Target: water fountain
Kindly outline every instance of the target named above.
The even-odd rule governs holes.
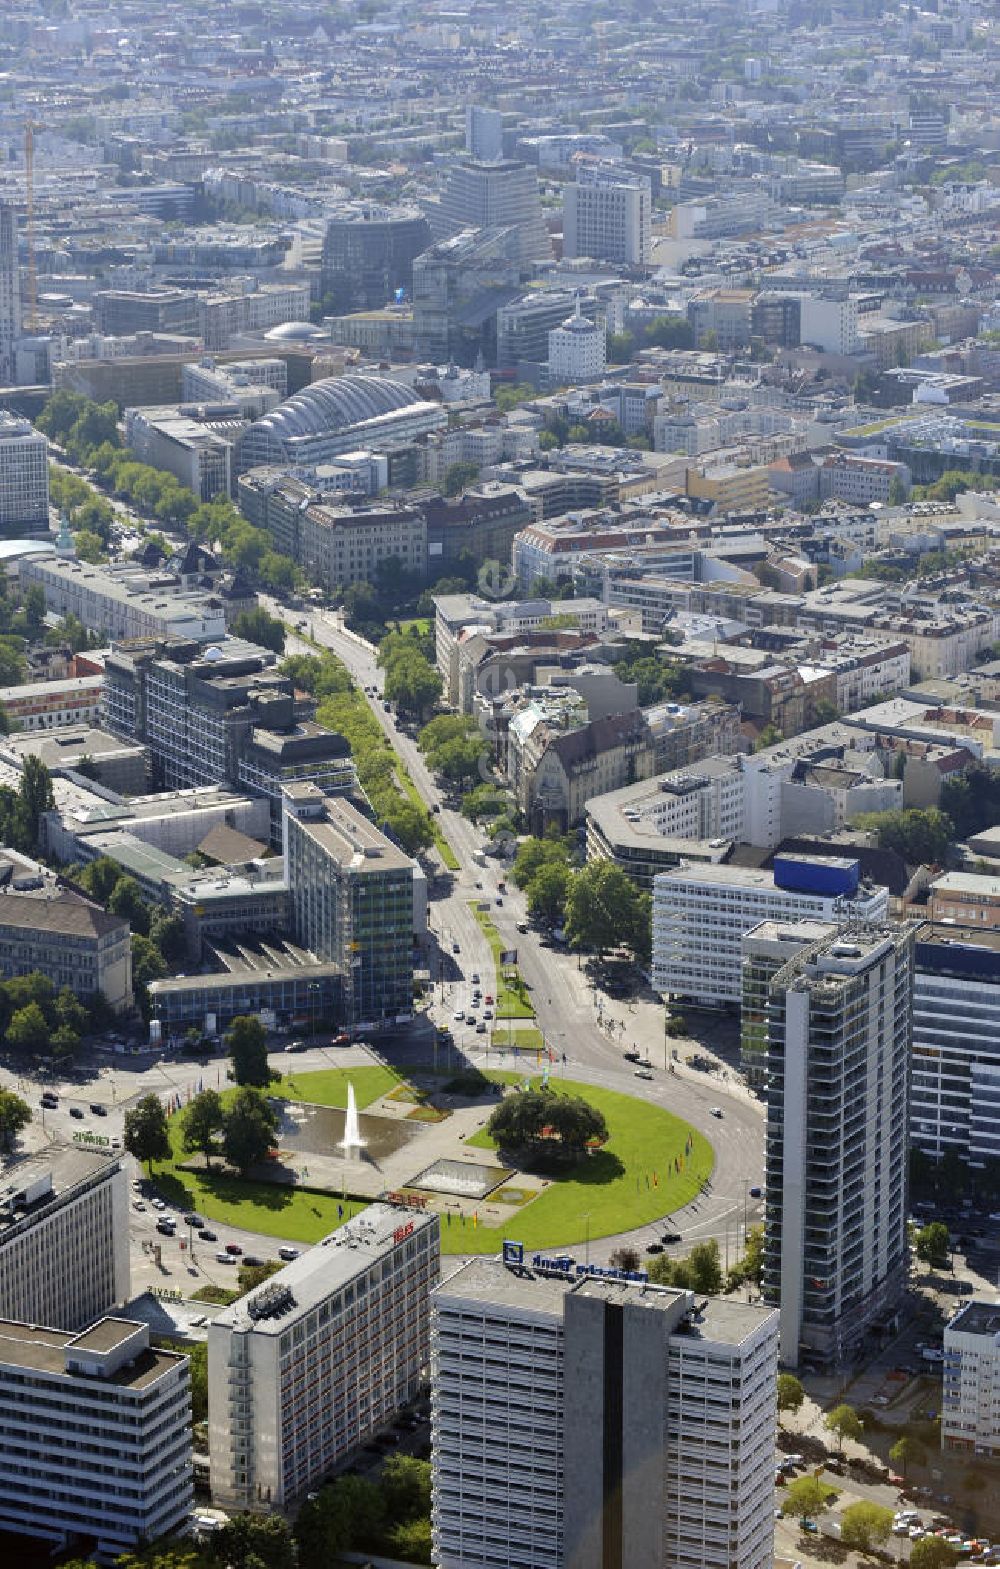
[[[360,1132],[359,1119],[355,1094],[352,1083],[348,1080],[347,1095],[347,1103],[343,1136],[338,1145],[344,1152],[347,1159],[359,1159],[366,1143]]]

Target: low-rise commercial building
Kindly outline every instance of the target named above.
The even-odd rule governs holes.
[[[193,1497],[190,1425],[191,1405],[188,1359],[177,1352],[151,1349],[149,1326],[117,1318],[104,1318],[77,1334],[24,1322],[0,1319],[0,1399],[5,1417],[0,1427],[0,1529],[42,1539],[61,1549],[86,1540],[102,1563],[117,1561],[119,1555],[179,1531],[187,1520]]]
[[[0,1186],[0,1318],[76,1330],[125,1302],[129,1296],[128,1179],[120,1159],[73,1146],[56,1144],[5,1173]]]
[[[15,721],[19,729],[30,732],[42,731],[61,726],[96,723],[99,717],[104,678],[102,671],[89,675],[84,675],[63,680],[31,682],[19,686],[0,689],[0,703],[9,720]]]
[[[438,1282],[440,1262],[439,1216],[376,1203],[214,1318],[208,1332],[209,1429],[212,1495],[216,1503],[232,1509],[283,1509],[295,1504],[416,1396],[429,1364],[430,1291]]]

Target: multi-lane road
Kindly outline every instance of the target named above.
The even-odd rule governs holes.
[[[306,621],[310,638],[336,653],[365,694],[376,719],[405,764],[425,804],[437,809],[437,820],[462,866],[445,893],[431,903],[431,974],[437,976],[439,964],[445,979],[434,986],[430,1017],[453,1028],[459,1052],[474,1061],[485,1062],[490,1037],[458,1022],[455,1014],[472,1012],[473,974],[480,974],[483,994],[490,992],[493,969],[490,951],[471,910],[474,901],[489,902],[491,915],[507,947],[518,950],[518,965],[531,992],[538,1025],[555,1057],[552,1073],[646,1097],[685,1118],[707,1136],[715,1149],[716,1163],[709,1190],[683,1212],[670,1218],[668,1229],[682,1233],[686,1244],[713,1236],[735,1257],[738,1233],[761,1218],[761,1205],[748,1191],[763,1184],[763,1109],[733,1074],[696,1072],[669,1057],[664,1039],[662,1006],[652,998],[615,1003],[593,988],[577,956],[541,944],[535,932],[517,932],[527,917],[523,898],[509,881],[501,896],[497,887],[505,872],[504,864],[488,857],[483,867],[474,858],[485,846],[482,832],[449,806],[412,738],[400,730],[382,700],[382,676],[373,647],[346,630],[338,613],[307,610],[294,618]],[[634,1046],[653,1063],[653,1080],[640,1080],[622,1053]],[[290,633],[289,652],[308,652],[310,645]],[[489,1060],[500,1067],[512,1065],[489,1048]],[[289,619],[280,603],[263,601],[272,612]],[[663,1226],[649,1228],[638,1241],[650,1241]],[[712,1116],[713,1106],[723,1111],[722,1119]]]

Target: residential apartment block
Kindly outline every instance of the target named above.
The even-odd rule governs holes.
[[[914,927],[873,923],[857,921],[806,949],[776,972],[769,984],[767,1007],[767,1113],[764,1299],[780,1306],[780,1360],[791,1369],[804,1358],[826,1367],[839,1366],[860,1353],[868,1337],[890,1330],[907,1285],[907,1161]]]
[[[208,1332],[209,1441],[214,1502],[228,1509],[284,1509],[297,1502],[416,1396],[430,1361],[430,1294],[440,1275],[440,1217],[377,1202],[214,1318]]]
[[[445,1569],[596,1569],[615,1563],[622,1569],[770,1569],[773,1558],[773,1458],[777,1356],[777,1315],[759,1306],[696,1297],[690,1292],[648,1285],[644,1277],[575,1266],[571,1259],[522,1261],[514,1243],[511,1267],[487,1259],[471,1259],[434,1292],[432,1321],[433,1525],[435,1562]]]
[[[0,1318],[76,1330],[124,1302],[129,1296],[128,1181],[121,1160],[73,1146],[55,1145],[6,1172],[0,1186]]]
[[[42,1539],[61,1550],[86,1541],[104,1563],[116,1562],[119,1555],[180,1531],[186,1524],[193,1498],[191,1443],[191,1400],[187,1358],[174,1352],[151,1348],[149,1326],[109,1316],[76,1333],[5,1319],[0,1320],[0,1530]]]

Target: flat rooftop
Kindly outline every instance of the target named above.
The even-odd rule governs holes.
[[[679,1288],[598,1276],[562,1277],[538,1274],[528,1266],[518,1272],[494,1258],[474,1258],[465,1263],[439,1287],[436,1294],[561,1318],[566,1297],[571,1294],[639,1306],[676,1316],[680,1310],[688,1314],[672,1332],[691,1339],[738,1345],[755,1333],[776,1311],[765,1304],[750,1305],[728,1298],[704,1298]]]
[[[946,1328],[946,1332],[957,1332],[988,1337],[993,1341],[1000,1335],[1000,1303],[989,1303],[981,1301],[972,1301],[962,1307]]]
[[[93,1181],[111,1177],[119,1168],[121,1159],[74,1145],[52,1145],[42,1153],[8,1167],[0,1181],[0,1244],[6,1233],[23,1220],[42,1214],[48,1207],[72,1198],[75,1192]]]
[[[398,1245],[394,1234],[409,1226],[408,1237],[438,1226],[438,1216],[376,1202],[272,1276],[269,1280],[216,1315],[213,1325],[231,1329],[252,1327],[255,1334],[280,1335],[292,1323],[330,1297],[333,1293],[367,1271],[372,1264],[389,1256]],[[255,1303],[266,1301],[273,1288],[290,1293],[291,1301],[284,1311],[254,1319],[251,1309]]]
[[[72,1332],[43,1328],[13,1321],[0,1320],[0,1366],[63,1377],[84,1388],[109,1385],[141,1391],[177,1367],[182,1358],[178,1353],[142,1348],[128,1362],[102,1376],[67,1371],[67,1355],[76,1349],[107,1354],[131,1337],[140,1326],[120,1320],[102,1320],[79,1337]]]

